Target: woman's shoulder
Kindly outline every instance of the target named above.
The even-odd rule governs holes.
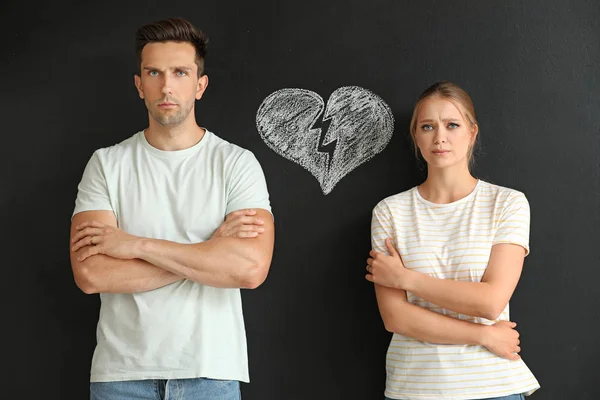
[[[478,192],[478,197],[482,198],[493,199],[497,202],[504,202],[518,200],[523,201],[527,201],[525,194],[520,190],[480,180],[480,186]]]
[[[418,188],[416,186],[404,191],[387,197],[382,200],[376,205],[375,209],[388,208],[391,206],[399,206],[412,204],[414,200],[415,192]]]

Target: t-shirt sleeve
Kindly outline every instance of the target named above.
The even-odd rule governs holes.
[[[89,160],[84,170],[82,178],[78,186],[78,191],[75,203],[75,208],[73,212],[73,216],[78,213],[85,211],[107,210],[114,211],[110,201],[106,179],[97,150]]]
[[[385,238],[390,238],[395,244],[395,239],[392,226],[392,218],[388,207],[384,202],[380,202],[374,209],[372,213],[371,230],[371,241],[372,249],[382,254],[389,255],[385,242]]]
[[[228,181],[226,215],[237,210],[247,208],[258,208],[265,209],[271,212],[269,197],[267,186],[263,171],[258,161],[251,151],[245,150],[236,161]]]
[[[523,193],[518,193],[507,200],[501,213],[493,241],[493,245],[503,243],[515,244],[522,246],[525,250],[526,257],[530,253],[529,244],[530,218],[530,209],[528,201]]]

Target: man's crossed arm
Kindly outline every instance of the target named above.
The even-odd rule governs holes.
[[[152,239],[135,236],[118,229],[115,214],[111,211],[90,211],[78,213],[73,217],[71,229],[71,262],[76,285],[86,293],[136,293],[155,289],[183,279],[189,279],[205,285],[226,288],[256,288],[266,279],[271,263],[274,241],[274,225],[270,211],[259,209],[233,211],[208,241],[192,244],[182,244],[164,240]]]

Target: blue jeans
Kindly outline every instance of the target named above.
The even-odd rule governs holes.
[[[523,394],[515,394],[507,396],[491,398],[487,399],[480,399],[483,400],[523,400],[524,398]],[[395,400],[393,399],[392,399],[385,397],[386,400]]]
[[[90,387],[90,400],[96,400],[241,400],[240,385],[238,381],[220,380],[201,378],[188,379],[149,380],[103,382],[91,382]]]

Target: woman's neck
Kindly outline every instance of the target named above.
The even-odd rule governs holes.
[[[442,169],[429,169],[427,179],[418,187],[419,193],[423,198],[431,202],[441,204],[445,204],[454,202],[463,198],[470,194],[474,189],[477,184],[478,180],[472,176],[468,168],[462,168],[458,170],[451,171],[449,167]]]

